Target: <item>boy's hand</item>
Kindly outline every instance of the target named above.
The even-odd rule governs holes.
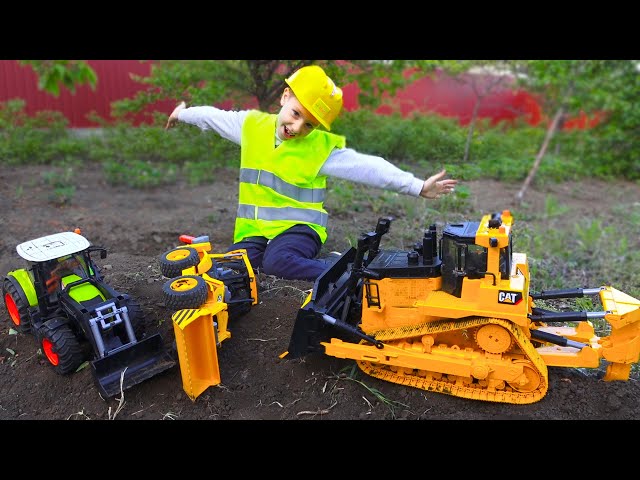
[[[165,130],[167,130],[176,125],[178,121],[178,113],[185,108],[186,108],[186,103],[183,101],[178,104],[170,115],[167,122],[166,127],[165,125]]]
[[[440,198],[441,195],[450,193],[454,191],[454,188],[458,181],[453,179],[446,179],[440,180],[446,175],[446,170],[443,170],[425,180],[421,191],[420,196],[425,198],[434,199]]]

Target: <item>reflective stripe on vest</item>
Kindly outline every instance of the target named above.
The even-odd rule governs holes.
[[[237,211],[237,217],[252,220],[263,220],[268,221],[281,220],[310,223],[316,224],[326,228],[328,221],[328,214],[323,212],[303,208],[285,207],[257,207],[253,205],[243,204],[239,204]]]
[[[325,199],[326,189],[318,189],[298,187],[281,179],[276,175],[270,172],[262,170],[246,168],[241,168],[240,171],[239,181],[246,183],[255,184],[268,187],[278,193],[290,198],[301,202],[314,203],[322,203]],[[322,225],[326,225],[319,222],[313,222]],[[273,218],[277,220],[284,218]],[[252,217],[242,217],[245,218],[254,218]]]

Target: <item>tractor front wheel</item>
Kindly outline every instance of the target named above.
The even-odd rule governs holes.
[[[38,336],[43,353],[56,372],[61,375],[65,375],[74,372],[86,360],[78,340],[69,326],[61,322],[61,318],[55,318],[45,322],[38,331]]]
[[[5,304],[6,307],[15,329],[21,333],[29,333],[31,330],[31,322],[29,312],[29,305],[24,295],[18,289],[14,283],[9,278],[5,278],[3,284],[2,291]]]

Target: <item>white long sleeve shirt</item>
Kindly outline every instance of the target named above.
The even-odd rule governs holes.
[[[343,179],[412,196],[418,197],[425,181],[416,177],[411,173],[402,170],[381,157],[360,153],[350,148],[335,148],[320,169],[320,174]],[[203,131],[212,130],[222,137],[240,146],[242,126],[249,110],[235,111],[222,110],[212,106],[197,106],[181,110],[178,115],[178,120],[198,127]]]

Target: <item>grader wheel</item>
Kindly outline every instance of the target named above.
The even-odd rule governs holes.
[[[191,308],[199,308],[202,304],[206,302],[208,294],[208,287],[205,280],[202,277],[193,275],[184,275],[165,282],[163,286],[163,295],[167,306],[176,310]]]
[[[160,267],[162,275],[168,278],[173,278],[181,275],[183,270],[197,265],[200,261],[198,251],[191,247],[185,247],[178,247],[164,253],[160,256]]]

